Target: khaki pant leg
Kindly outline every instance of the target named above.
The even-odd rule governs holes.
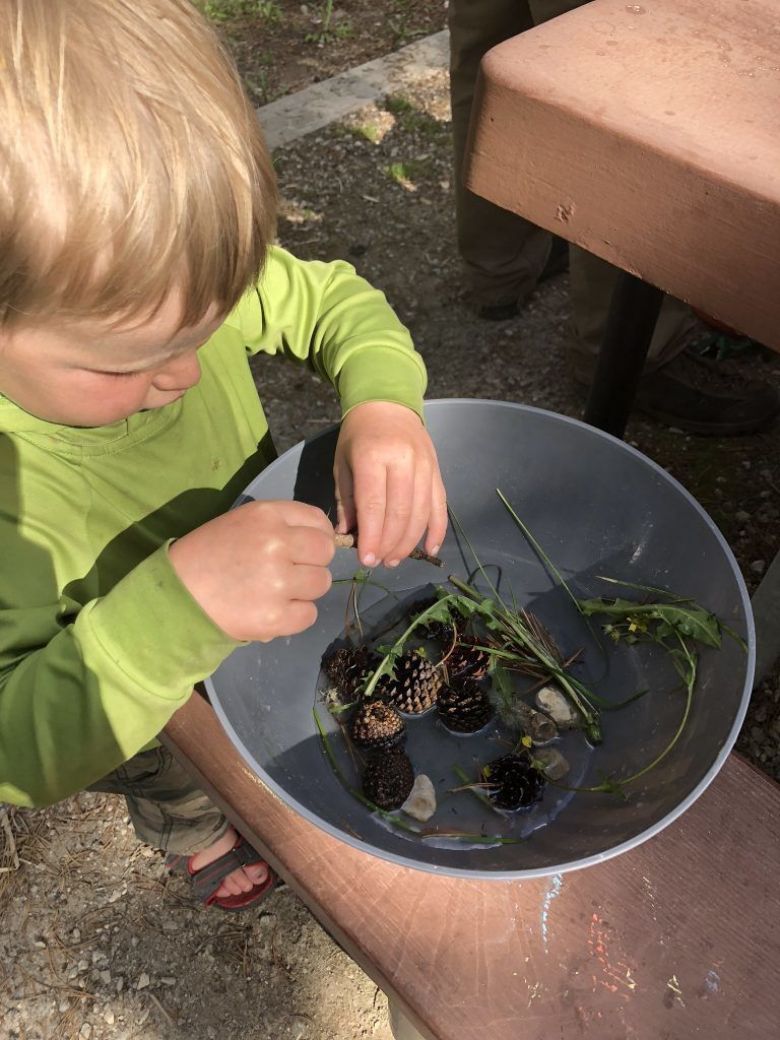
[[[549,234],[520,217],[468,191],[462,180],[472,106],[480,61],[487,50],[501,42],[531,27],[533,22],[527,0],[450,0],[448,17],[450,34],[450,88],[452,111],[456,215],[458,250],[464,265],[467,296],[475,306],[503,304],[521,301],[532,291],[549,254],[551,240]]]
[[[620,272],[617,268],[576,246],[570,246],[570,291],[572,306],[572,351],[585,365],[581,375],[586,375],[596,358],[603,340],[610,303]],[[672,296],[665,295],[648,353],[647,368],[651,370],[675,355],[683,334],[696,324],[696,319],[689,307]]]
[[[224,834],[229,822],[199,788],[178,761],[164,747],[157,747],[140,753],[88,789],[94,791],[124,794],[133,826],[139,840],[159,849],[182,855],[191,855],[209,846]]]

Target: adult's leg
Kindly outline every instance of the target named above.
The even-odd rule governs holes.
[[[472,106],[480,62],[486,50],[532,27],[533,21],[528,0],[450,0],[448,17],[450,34],[450,85],[454,149],[456,213],[458,250],[464,265],[468,300],[477,308],[519,304],[532,291],[549,255],[551,238],[548,233],[516,215],[470,192],[462,183]]]

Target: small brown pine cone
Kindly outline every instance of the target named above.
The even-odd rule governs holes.
[[[355,744],[362,748],[375,750],[388,749],[400,743],[405,736],[406,726],[400,715],[389,705],[380,700],[370,700],[362,704],[357,710],[352,720],[351,729],[351,736]]]
[[[341,698],[345,703],[358,699],[373,670],[378,666],[379,658],[367,646],[361,645],[355,647],[339,647],[326,653],[322,659],[322,666],[329,680],[333,683]]]
[[[387,810],[396,809],[404,803],[412,788],[414,781],[414,772],[410,758],[399,748],[395,748],[372,758],[367,765],[363,775],[362,785],[365,796],[378,807]]]
[[[476,679],[483,677],[487,672],[490,659],[489,654],[474,644],[464,642],[458,644],[444,662],[445,666],[450,677],[469,676]]]
[[[466,677],[448,686],[444,686],[440,692],[437,705],[438,714],[447,728],[457,733],[472,733],[484,727],[493,715],[493,709],[488,696],[475,680]]]
[[[441,673],[432,663],[417,653],[412,652],[403,655],[396,663],[394,671],[394,682],[386,685],[385,694],[396,709],[407,714],[421,714],[426,711],[435,703],[443,681]]]
[[[488,797],[500,808],[510,811],[529,808],[542,797],[545,786],[545,780],[542,774],[534,768],[528,755],[524,752],[518,754],[512,753],[490,763],[482,771],[482,779],[490,785]]]

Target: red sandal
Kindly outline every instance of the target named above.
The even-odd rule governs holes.
[[[166,856],[165,865],[171,874],[177,873],[186,875],[191,881],[195,895],[206,906],[216,906],[227,911],[240,911],[259,904],[273,889],[277,882],[277,878],[260,854],[239,834],[232,849],[204,867],[197,870],[192,870],[191,863],[194,856],[188,856],[171,854]],[[268,875],[265,881],[238,895],[218,897],[215,894],[225,877],[240,867],[257,865],[265,864],[268,870]]]

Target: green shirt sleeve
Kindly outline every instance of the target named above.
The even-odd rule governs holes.
[[[382,292],[369,285],[347,262],[302,261],[276,246],[270,252],[256,291],[245,296],[229,320],[238,323],[250,353],[283,354],[308,363],[316,373],[333,384],[339,396],[343,415],[360,403],[371,401],[395,402],[413,409],[422,418],[426,376],[423,360],[413,347],[410,334],[396,316]]]
[[[0,800],[26,806],[51,804],[97,781],[147,745],[191,694],[193,684],[212,672],[237,644],[212,623],[180,582],[169,561],[165,544],[135,567],[104,596],[86,603],[72,619],[66,597],[57,597],[56,588],[41,572],[49,568],[38,548],[8,529],[0,532],[2,547],[12,550],[3,558],[0,620]],[[35,598],[17,594],[24,584],[36,590]]]

